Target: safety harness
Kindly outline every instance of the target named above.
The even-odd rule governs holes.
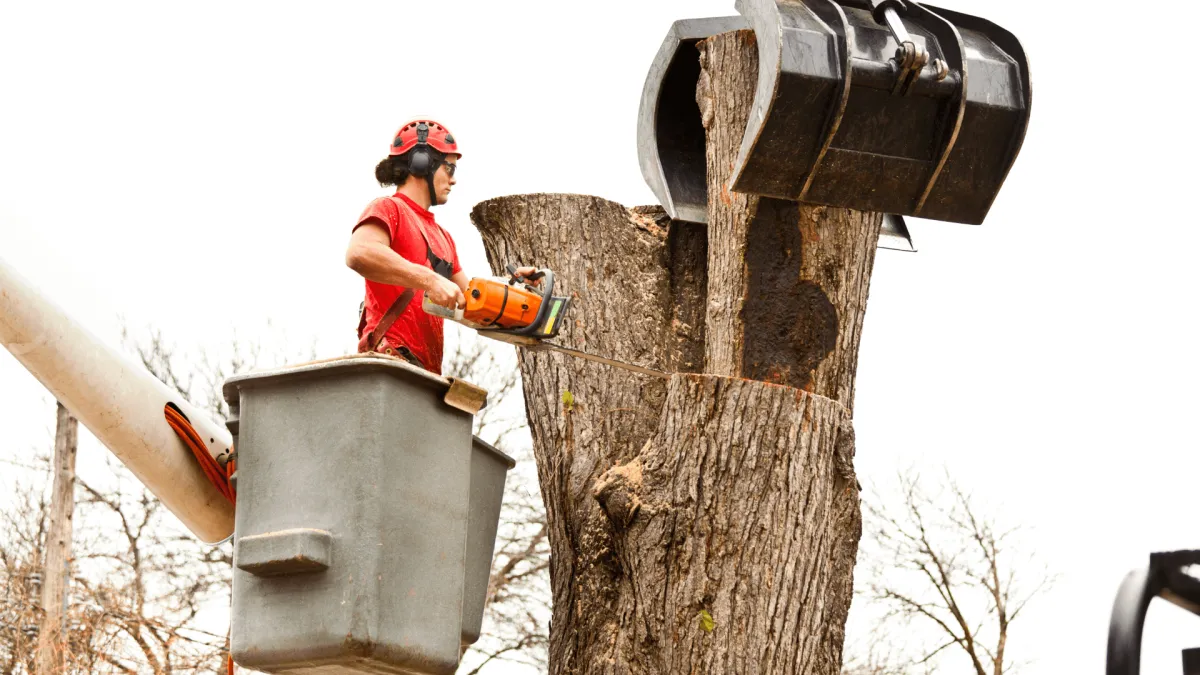
[[[384,314],[363,343],[362,336],[366,326],[365,301],[360,307],[360,317],[358,331],[361,351],[378,352],[398,356],[422,368],[426,368],[406,345],[393,346],[385,341],[385,336],[395,322],[405,311],[415,296],[414,288],[406,288]],[[434,254],[429,238],[423,227],[419,223],[417,227],[426,245],[427,259],[432,269],[441,276],[450,281],[453,274],[453,263]],[[401,204],[401,200],[392,197],[398,208],[408,208],[407,204]]]

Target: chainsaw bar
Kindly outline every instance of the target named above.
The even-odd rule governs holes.
[[[479,334],[494,340],[504,342],[533,351],[555,351],[570,356],[647,376],[663,378],[669,378],[670,374],[665,372],[621,361],[600,356],[564,346],[542,341],[536,338],[525,337],[485,330],[478,330]]]
[[[671,377],[668,373],[612,359],[551,343],[537,343],[532,345],[525,345],[526,348],[535,351],[541,351],[545,350],[556,351],[574,357],[618,368],[648,376],[664,378]]]

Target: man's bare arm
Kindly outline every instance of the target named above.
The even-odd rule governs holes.
[[[429,268],[409,261],[391,249],[389,232],[381,225],[368,221],[354,230],[346,254],[346,265],[368,280],[380,283],[424,290],[429,294],[431,301],[444,306],[465,305],[465,298],[457,284],[445,279]]]
[[[452,275],[451,280],[454,283],[465,293],[467,291],[470,279],[462,270]]]

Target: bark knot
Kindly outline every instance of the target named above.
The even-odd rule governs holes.
[[[643,504],[639,496],[643,483],[642,459],[638,458],[626,464],[612,467],[598,478],[593,489],[593,494],[616,528],[626,529],[638,514]]]

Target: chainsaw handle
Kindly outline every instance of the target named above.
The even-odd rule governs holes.
[[[422,301],[422,309],[428,314],[450,320],[455,321],[462,321],[464,317],[464,307],[449,308],[433,303],[430,299],[428,294],[424,294]]]
[[[510,263],[506,266],[506,270],[510,276],[509,284],[512,285],[527,281],[532,283],[540,281],[546,274],[546,270],[542,269],[537,270],[534,274],[526,275],[521,275],[517,273],[517,265]]]

